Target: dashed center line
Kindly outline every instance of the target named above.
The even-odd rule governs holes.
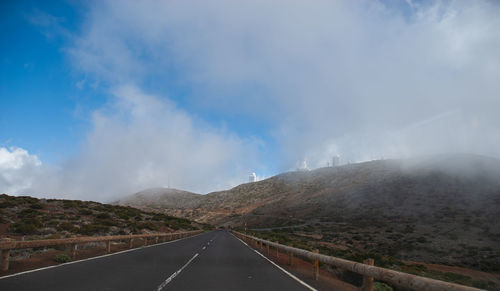
[[[168,278],[162,283],[159,285],[156,291],[160,291],[178,275],[180,274],[182,270],[188,266],[199,254],[197,252],[188,262],[177,271],[175,272]]]
[[[161,290],[168,284],[178,275],[180,274],[182,270],[188,266],[199,254],[197,252],[188,262],[177,271],[172,274],[172,275],[159,285],[156,291],[160,291]],[[216,237],[213,238],[207,242],[207,245],[202,247],[202,250],[205,250],[215,238]]]

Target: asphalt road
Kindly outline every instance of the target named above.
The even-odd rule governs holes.
[[[131,290],[285,290],[308,290],[308,289],[263,258],[232,235],[224,231],[214,231],[196,236],[173,242],[142,248],[127,252],[59,266],[10,277],[0,279],[0,291],[14,290]]]

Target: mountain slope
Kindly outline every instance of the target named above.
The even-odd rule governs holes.
[[[482,216],[488,217],[499,214],[500,172],[500,160],[474,155],[443,155],[411,160],[381,160],[330,168],[323,168],[311,171],[301,171],[284,173],[262,181],[243,184],[228,190],[201,195],[179,190],[162,188],[150,189],[137,193],[117,203],[124,205],[130,205],[145,209],[153,209],[192,218],[200,221],[218,224],[241,224],[245,221],[257,224],[268,217],[275,218],[277,224],[282,219],[306,220],[326,216],[342,220],[349,217],[362,216],[381,211],[391,215],[411,216],[416,219],[431,220],[451,212],[463,212],[469,214],[480,211]]]
[[[22,236],[29,238],[66,237],[77,235],[89,236],[94,235],[112,235],[157,232],[169,232],[179,229],[193,229],[200,226],[186,219],[169,216],[163,214],[143,211],[130,207],[112,205],[89,201],[48,199],[39,199],[27,196],[18,197],[0,194],[0,235],[12,237],[17,239]]]
[[[161,211],[174,212],[180,208],[194,208],[199,207],[203,197],[203,195],[181,190],[169,188],[151,188],[136,193],[116,202],[115,204],[127,206],[133,206],[144,210],[153,211]]]
[[[236,227],[246,224],[249,228],[276,227],[287,225],[307,225],[299,229],[283,229],[284,233],[293,233],[296,237],[305,236],[309,245],[316,240],[338,247],[393,257],[400,259],[461,266],[488,271],[500,271],[500,198],[500,160],[481,156],[461,154],[434,156],[409,160],[382,160],[309,171],[287,172],[259,182],[243,184],[226,191],[215,192],[202,196],[193,196],[189,203],[170,205],[163,209],[164,213],[185,217],[200,222]]]
[[[307,219],[317,218],[325,216],[342,220],[350,217],[363,216],[382,212],[388,215],[396,215],[412,217],[416,219],[432,220],[447,214],[462,212],[467,216],[479,210],[486,219],[499,214],[500,176],[500,161],[479,156],[465,155],[434,156],[424,160],[391,160],[375,161],[332,168],[324,168],[307,172],[291,172],[279,175],[260,182],[243,184],[227,191],[215,192],[200,198],[199,207],[195,207],[190,217],[198,220],[222,223],[243,223],[240,215],[250,222],[259,224],[257,217],[268,220],[264,217]]]

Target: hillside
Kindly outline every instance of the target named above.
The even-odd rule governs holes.
[[[141,191],[117,203],[121,205],[135,206],[144,209],[162,210],[168,213],[175,213],[200,221],[226,225],[230,224],[241,225],[244,221],[254,226],[271,224],[275,225],[292,220],[297,222],[323,217],[327,219],[343,219],[384,210],[387,214],[407,216],[420,220],[429,220],[462,210],[466,213],[481,212],[481,216],[491,217],[499,213],[500,169],[500,160],[474,155],[438,155],[418,160],[382,160],[307,171],[287,172],[259,182],[243,184],[229,190],[201,195],[174,189],[158,188]]]
[[[307,171],[284,173],[259,182],[243,184],[227,191],[214,192],[203,196],[193,196],[188,204],[172,204],[164,207],[164,212],[202,222],[237,227],[246,223],[251,228],[291,225],[308,225],[296,231],[288,230],[298,236],[303,235],[318,241],[330,243],[342,248],[355,249],[361,252],[375,252],[403,259],[455,265],[496,272],[500,272],[500,221],[496,218],[500,217],[500,160],[476,155],[459,154],[435,156],[410,160],[382,160]]]
[[[141,209],[149,211],[164,211],[173,214],[177,214],[177,216],[182,216],[181,212],[176,213],[179,208],[192,208],[200,206],[202,195],[186,191],[169,188],[151,188],[136,193],[122,200],[115,202],[115,204],[126,206],[138,207]]]
[[[18,197],[1,194],[0,199],[0,235],[18,239],[22,237],[27,239],[59,238],[77,235],[84,236],[130,234],[157,232],[169,232],[179,229],[196,229],[200,224],[193,223],[186,219],[173,217],[164,214],[147,212],[130,207],[112,205],[89,201],[46,199],[39,199],[26,196]]]

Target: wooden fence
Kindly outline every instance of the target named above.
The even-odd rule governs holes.
[[[294,255],[311,260],[313,263],[313,276],[317,281],[319,274],[319,263],[326,264],[354,272],[363,276],[363,283],[362,290],[373,291],[373,280],[385,282],[391,285],[414,290],[451,290],[462,291],[483,290],[475,288],[409,274],[379,267],[373,266],[373,260],[369,259],[362,263],[347,260],[330,256],[319,254],[317,250],[313,252],[280,244],[277,242],[273,242],[262,239],[234,231],[233,232],[236,236],[257,248],[259,248],[263,251],[266,250],[268,256],[270,255],[271,247],[275,249],[277,255],[280,250],[288,254],[289,258],[288,262],[291,266]]]
[[[2,251],[1,266],[1,271],[7,271],[9,267],[9,263],[10,251],[13,249],[21,249],[62,245],[70,245],[71,247],[72,259],[76,258],[77,250],[77,245],[95,242],[106,242],[106,250],[109,254],[111,251],[111,241],[128,241],[129,248],[133,248],[133,243],[135,239],[143,239],[143,245],[148,245],[148,240],[154,240],[155,243],[182,238],[194,235],[203,232],[199,230],[196,231],[168,233],[159,233],[149,234],[127,235],[107,236],[87,237],[77,237],[58,239],[37,240],[29,241],[19,241],[8,239],[4,239],[0,241],[0,250]]]

